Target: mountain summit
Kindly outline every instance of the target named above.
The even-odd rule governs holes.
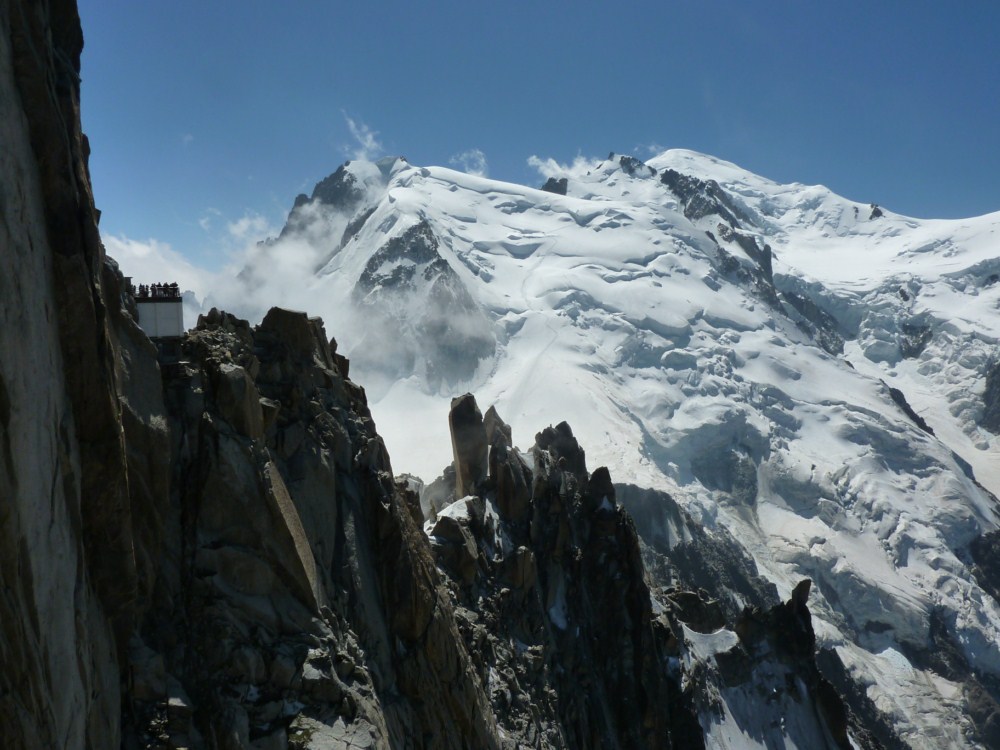
[[[250,276],[280,262],[285,246],[310,246],[314,263],[301,281],[304,298],[331,301],[325,313],[368,393],[372,411],[399,470],[431,480],[451,461],[444,419],[450,398],[469,389],[508,417],[514,436],[527,436],[553,415],[566,416],[591,456],[621,480],[668,492],[704,527],[733,535],[784,598],[803,577],[815,582],[813,609],[819,646],[906,738],[931,737],[947,745],[971,730],[964,702],[1000,676],[1000,613],[981,553],[997,525],[998,445],[989,416],[996,411],[996,333],[1000,328],[1000,262],[996,255],[1000,213],[956,222],[905,218],[873,203],[847,200],[820,186],[775,183],[719,159],[685,150],[669,150],[645,162],[622,155],[571,167],[548,164],[544,191],[397,159],[348,163],[296,202],[283,233],[260,254]],[[957,665],[940,669],[933,656],[945,644],[959,655]]]

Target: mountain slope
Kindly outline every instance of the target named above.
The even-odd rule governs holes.
[[[296,243],[313,249],[313,272],[285,302],[316,301],[354,363],[398,469],[431,479],[450,461],[443,415],[450,396],[469,389],[507,416],[517,439],[557,416],[567,418],[596,463],[606,464],[617,479],[670,492],[704,528],[729,530],[786,599],[799,579],[813,579],[817,642],[909,742],[920,736],[941,745],[971,743],[985,731],[966,705],[1000,674],[1000,608],[975,575],[969,545],[997,527],[997,439],[979,424],[987,410],[981,396],[1000,327],[993,243],[1000,213],[965,221],[920,221],[838,197],[820,186],[779,185],[713,158],[685,151],[669,151],[645,163],[620,156],[551,175],[566,178],[566,195],[393,160],[342,167],[362,189],[346,203],[335,197],[298,201],[282,238],[263,249],[250,273],[262,274]],[[945,643],[963,658],[947,669],[931,658]],[[443,272],[449,291],[444,309],[430,301]],[[378,298],[377,316],[363,303]],[[447,355],[434,348],[444,335]]]

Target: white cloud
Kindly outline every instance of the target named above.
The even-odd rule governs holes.
[[[365,329],[365,321],[356,320],[350,305],[344,305],[351,295],[354,280],[349,277],[321,277],[317,272],[328,258],[331,245],[342,236],[344,222],[331,222],[329,233],[316,226],[316,245],[307,235],[293,235],[267,243],[246,242],[241,249],[232,254],[229,267],[218,274],[203,304],[204,309],[216,307],[248,320],[253,324],[257,324],[271,307],[276,306],[305,311],[323,318],[327,324],[327,332],[344,342],[358,340]]]
[[[528,165],[537,171],[541,176],[547,178],[560,176],[566,171],[566,167],[560,164],[551,158],[543,159],[535,155],[531,155],[527,161]]]
[[[326,315],[344,325],[343,316],[338,313],[343,297],[351,289],[341,290],[331,297],[329,289],[314,291],[310,282],[330,244],[330,237],[340,237],[348,218],[337,216],[316,223],[320,235],[314,244],[306,238],[287,238],[281,241],[260,242],[266,238],[278,236],[279,231],[263,216],[252,211],[231,222],[221,211],[212,208],[205,211],[199,223],[207,229],[216,249],[229,257],[226,266],[214,273],[197,266],[167,243],[154,239],[136,240],[123,235],[102,237],[108,254],[117,261],[123,274],[132,277],[134,285],[176,281],[183,292],[192,291],[197,300],[185,300],[185,323],[191,327],[200,315],[214,306],[257,323],[270,307],[277,305]]]
[[[117,261],[123,275],[132,277],[134,284],[145,283],[177,282],[182,291],[193,291],[198,298],[204,298],[214,283],[213,274],[195,266],[168,244],[152,239],[142,241],[120,236],[101,236],[108,255]]]
[[[365,122],[356,121],[344,112],[342,112],[351,135],[355,142],[354,147],[345,147],[345,152],[354,160],[372,160],[382,155],[384,150],[382,145],[378,138],[378,132],[372,130]]]
[[[485,155],[483,151],[477,148],[473,148],[452,156],[449,161],[450,164],[457,166],[463,171],[469,174],[484,177],[488,176],[488,163]]]
[[[588,157],[578,154],[571,165],[562,164],[551,158],[541,158],[535,155],[530,156],[527,161],[528,165],[534,169],[544,178],[554,178],[582,176],[592,170],[599,160],[592,157]]]
[[[654,141],[647,144],[635,146],[634,153],[643,153],[649,157],[657,156],[667,150],[664,146]]]
[[[256,213],[248,214],[237,220],[226,224],[226,228],[229,236],[238,241],[259,241],[278,233],[270,224],[266,218]]]
[[[213,207],[209,207],[205,211],[201,218],[198,219],[198,223],[202,230],[207,232],[212,230],[213,220],[222,216],[222,212]]]
[[[194,135],[190,133],[183,133],[180,138],[182,145],[186,147],[190,145],[195,139]]]

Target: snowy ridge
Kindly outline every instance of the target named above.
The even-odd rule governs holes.
[[[833,650],[903,740],[918,746],[968,746],[973,735],[961,680],[920,666],[915,654],[936,648],[931,631],[938,624],[976,672],[1000,679],[1000,607],[971,574],[968,545],[998,525],[999,439],[981,427],[983,379],[994,359],[1000,322],[1000,213],[963,221],[922,221],[842,198],[820,186],[780,185],[712,157],[675,149],[643,163],[624,156],[556,171],[568,181],[566,196],[435,167],[346,165],[364,194],[346,208],[314,199],[295,208],[312,219],[268,248],[269,258],[280,259],[281,243],[310,243],[323,261],[315,274],[303,280],[310,297],[332,301],[321,313],[357,368],[351,375],[366,385],[374,416],[397,470],[432,478],[452,459],[445,417],[450,396],[472,390],[481,404],[497,404],[521,443],[547,424],[566,419],[587,451],[591,467],[607,464],[615,480],[667,490],[705,527],[724,526],[741,542],[784,599],[804,576],[814,580],[812,608],[819,647]],[[359,297],[358,285],[376,253],[419,229],[430,238],[419,249],[379,258],[376,287],[394,327],[385,331],[343,301]],[[442,371],[424,346],[409,345],[425,331],[438,260],[446,264],[451,314],[438,336],[453,341],[454,366]],[[889,393],[895,387],[935,434],[922,430]],[[376,344],[386,348],[381,363],[365,356]],[[722,722],[714,746],[732,746]]]

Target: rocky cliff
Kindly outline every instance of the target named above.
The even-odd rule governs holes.
[[[120,664],[137,616],[148,561],[136,556],[136,507],[150,497],[141,479],[130,476],[139,442],[151,436],[152,423],[132,423],[126,402],[129,374],[109,312],[120,304],[102,280],[104,262],[86,164],[88,147],[79,127],[79,59],[82,37],[74,3],[11,1],[0,6],[0,127],[4,146],[0,158],[0,300],[0,489],[0,662],[0,735],[9,747],[113,746],[119,743]],[[127,448],[126,429],[135,426],[137,442]],[[144,340],[129,320],[123,325]]]

